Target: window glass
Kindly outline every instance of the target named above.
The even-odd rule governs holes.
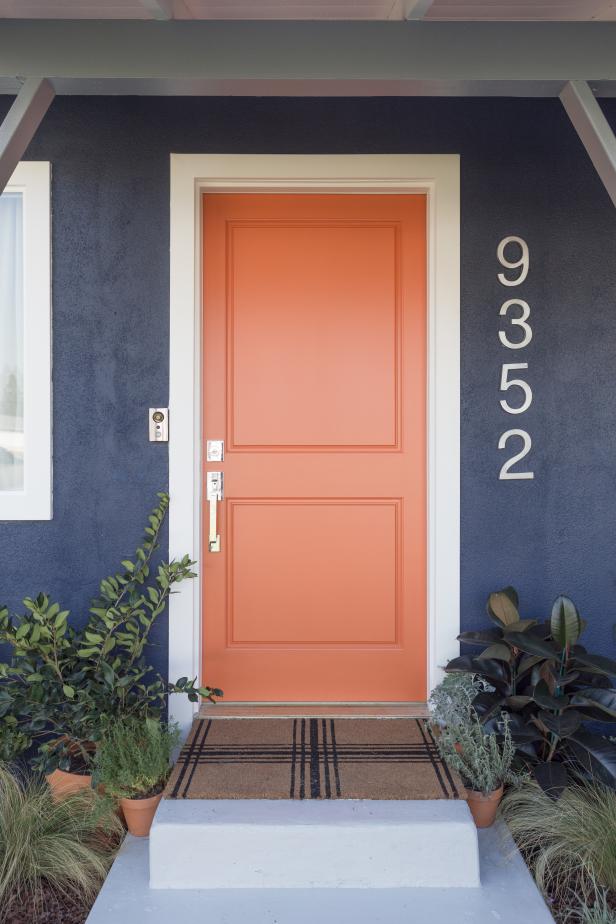
[[[23,194],[19,192],[5,192],[0,198],[0,491],[22,491],[24,487],[24,312],[23,289]]]

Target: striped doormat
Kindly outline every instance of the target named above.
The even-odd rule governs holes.
[[[453,799],[464,798],[464,788],[459,778],[441,759],[430,732],[422,719],[349,719],[299,718],[295,719],[200,719],[195,721],[165,791],[165,798],[198,799]]]

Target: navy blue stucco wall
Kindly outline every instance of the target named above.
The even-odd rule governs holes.
[[[167,448],[147,442],[146,409],[168,401],[169,152],[308,153],[460,153],[462,157],[462,546],[461,610],[465,629],[482,623],[486,593],[510,581],[520,589],[526,615],[544,614],[556,592],[570,592],[589,621],[588,643],[615,654],[612,629],[616,616],[616,213],[558,100],[370,99],[347,100],[102,98],[57,98],[24,158],[51,160],[53,167],[54,402],[54,520],[48,523],[0,523],[0,598],[16,608],[22,596],[44,589],[62,600],[79,619],[100,578],[135,548],[156,491],[167,486]],[[498,482],[503,456],[495,446],[503,430],[520,426],[532,434],[534,481]],[[517,293],[532,305],[533,342],[523,352],[510,351],[499,345],[500,303]],[[531,272],[520,289],[504,289],[497,281],[496,243],[507,234],[523,235],[531,248]],[[499,407],[500,363],[527,361],[535,401],[522,417],[507,416]],[[155,661],[165,671],[167,625],[160,625]],[[608,101],[605,113],[616,124],[616,103]],[[11,101],[2,100],[0,116]]]

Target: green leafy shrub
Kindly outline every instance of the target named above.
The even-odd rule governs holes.
[[[494,626],[483,630],[462,633],[458,638],[465,643],[483,648],[479,655],[463,655],[449,662],[446,671],[472,673],[492,686],[493,690],[480,692],[472,703],[488,729],[494,726],[503,710],[509,713],[511,734],[519,757],[532,767],[537,781],[546,789],[557,795],[567,783],[566,764],[575,758],[587,771],[610,785],[616,785],[616,744],[589,730],[584,724],[587,719],[608,722],[616,722],[616,692],[611,683],[616,674],[616,662],[603,656],[589,653],[578,641],[585,625],[573,602],[565,596],[556,597],[549,620],[521,619],[518,608],[518,595],[512,587],[489,595],[486,609]]]
[[[176,725],[168,726],[154,719],[126,718],[110,726],[103,736],[96,753],[96,777],[105,788],[105,792],[114,798],[144,798],[155,795],[163,789],[171,770],[171,758],[173,750],[180,742],[180,731]]]
[[[432,691],[429,698],[429,704],[432,723],[440,728],[451,727],[467,724],[471,715],[473,701],[483,687],[473,674],[464,672],[454,672],[446,675],[442,681]]]
[[[507,713],[503,714],[498,734],[494,732],[487,732],[476,714],[472,710],[468,720],[455,726],[447,726],[437,740],[437,745],[442,756],[448,765],[459,772],[467,788],[487,794],[492,792],[508,781],[515,750],[512,742]]]
[[[502,813],[516,842],[525,855],[541,890],[558,903],[567,904],[573,895],[579,904],[600,910],[605,890],[616,891],[616,791],[598,782],[588,783],[577,781],[568,786],[557,802],[551,799],[536,782],[531,781],[520,787],[512,789],[505,797],[501,806]]]
[[[30,738],[19,726],[17,718],[12,713],[4,716],[0,717],[0,763],[12,763],[27,749],[30,743]]]
[[[6,909],[18,903],[21,897],[41,895],[45,884],[60,893],[91,898],[95,895],[109,868],[115,851],[111,845],[119,842],[123,829],[117,817],[110,812],[107,804],[92,789],[70,794],[55,802],[46,784],[35,779],[22,780],[5,766],[0,764],[0,908]]]
[[[151,631],[165,610],[171,594],[178,584],[195,576],[188,555],[179,561],[163,562],[154,568],[152,562],[169,505],[168,495],[159,494],[160,502],[150,515],[143,542],[132,559],[122,561],[122,571],[101,580],[98,598],[93,601],[85,626],[77,629],[68,623],[69,612],[45,595],[25,599],[26,614],[12,617],[6,607],[0,609],[0,641],[13,649],[10,663],[0,663],[0,716],[12,715],[23,735],[42,742],[38,763],[48,772],[55,769],[90,771],[95,747],[107,723],[124,716],[158,716],[164,711],[169,693],[184,693],[194,703],[201,697],[212,699],[222,692],[207,686],[197,687],[196,680],[185,677],[169,684],[153,670],[146,657]]]

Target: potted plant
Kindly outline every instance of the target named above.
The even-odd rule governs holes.
[[[201,697],[212,700],[223,693],[207,686],[198,687],[195,679],[183,677],[169,684],[149,664],[146,655],[152,629],[164,610],[177,584],[194,577],[191,558],[155,564],[154,559],[169,503],[168,495],[160,493],[158,505],[149,516],[144,540],[133,558],[122,561],[122,570],[102,580],[98,597],[93,602],[84,625],[76,629],[68,623],[69,612],[44,594],[24,599],[25,615],[11,616],[6,607],[0,607],[0,642],[11,646],[11,661],[0,664],[0,708],[16,718],[16,726],[29,738],[41,743],[35,764],[45,772],[52,788],[63,791],[90,786],[94,755],[104,727],[109,721],[128,716],[144,718],[163,714],[170,693],[184,693],[194,703]]]
[[[503,711],[508,713],[510,730],[519,760],[527,765],[542,788],[554,796],[561,794],[568,782],[567,765],[576,764],[598,780],[610,786],[616,785],[616,742],[604,737],[585,723],[589,721],[605,723],[616,723],[616,661],[602,655],[591,653],[580,643],[585,624],[572,600],[562,595],[555,599],[549,620],[521,619],[517,593],[511,586],[489,595],[487,609],[492,626],[463,633],[457,638],[465,644],[479,647],[480,654],[464,654],[452,660],[445,668],[448,673],[471,673],[491,686],[476,695],[473,706],[487,730],[493,729]]]
[[[508,716],[504,712],[500,726],[500,733],[486,732],[478,716],[472,713],[466,723],[461,723],[456,728],[445,728],[437,743],[440,753],[447,764],[460,773],[466,788],[468,805],[478,828],[488,827],[493,824],[504,790],[504,784],[509,780],[515,751],[511,737]]]
[[[96,751],[96,779],[104,789],[105,795],[119,801],[130,833],[136,836],[147,836],[164,788],[171,771],[171,755],[180,740],[180,731],[176,725],[165,725],[157,719],[149,718],[144,721],[130,717],[109,725]]]

